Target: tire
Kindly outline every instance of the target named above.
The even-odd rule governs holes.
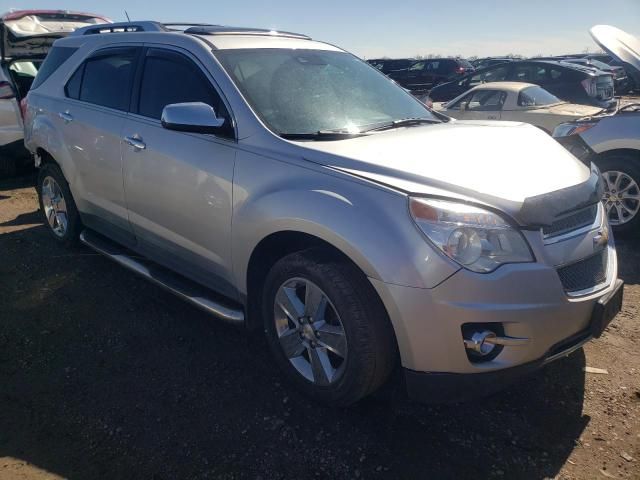
[[[41,213],[43,222],[55,240],[68,247],[75,246],[78,242],[82,226],[77,208],[67,182],[59,167],[55,164],[47,163],[40,168],[37,183],[37,189]]]
[[[354,266],[323,249],[312,249],[288,255],[276,262],[267,275],[262,297],[263,319],[267,340],[278,365],[288,379],[301,391],[316,401],[333,406],[347,406],[374,392],[386,381],[394,368],[397,355],[395,336],[385,310],[377,294],[363,273]],[[297,306],[297,314],[287,316],[279,305],[286,304],[282,300],[286,290],[301,302],[309,291],[315,292],[315,298],[325,295],[324,314],[313,313],[307,320],[297,318],[305,306],[288,302],[291,311]],[[293,340],[287,343],[290,353],[286,355],[281,339]],[[309,305],[323,303],[310,301]],[[296,341],[301,344],[292,348]]]
[[[629,154],[621,153],[616,153],[601,157],[595,160],[605,181],[606,189],[603,199],[609,218],[610,223],[615,232],[626,234],[639,231],[640,227],[640,158]],[[619,221],[617,207],[622,209],[623,223]],[[615,181],[620,178],[619,187],[614,193]],[[628,198],[631,194],[638,199]],[[614,203],[617,198],[620,204]],[[620,189],[626,191],[621,194]],[[620,198],[615,195],[623,195]]]

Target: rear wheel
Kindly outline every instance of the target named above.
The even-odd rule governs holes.
[[[57,241],[68,246],[77,243],[81,228],[80,218],[67,182],[59,167],[54,164],[45,164],[40,168],[37,187],[41,212],[45,225]]]
[[[617,232],[626,232],[637,231],[640,227],[640,161],[631,155],[621,154],[615,154],[596,161],[604,180],[605,190],[603,200],[610,224]]]
[[[268,342],[279,366],[288,378],[302,391],[316,400],[332,405],[349,405],[373,392],[385,382],[395,364],[395,344],[394,335],[384,309],[375,291],[363,274],[348,262],[337,259],[323,250],[314,249],[285,256],[273,266],[266,279],[263,300],[263,315]]]

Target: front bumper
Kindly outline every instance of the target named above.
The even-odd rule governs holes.
[[[602,297],[609,296],[618,286],[615,246],[612,240],[606,248],[608,259],[606,281],[595,288],[575,294],[565,292],[556,267],[568,256],[586,258],[603,225],[585,234],[571,235],[559,242],[543,242],[541,233],[526,233],[538,262],[506,265],[489,274],[481,274],[460,270],[434,288],[424,289],[395,285],[372,279],[372,283],[381,297],[393,324],[410,395],[418,400],[439,401],[459,400],[468,394],[481,395],[502,388],[512,380],[578,348],[592,337],[590,326],[595,305]],[[525,344],[504,346],[496,357],[483,362],[471,362],[463,341],[463,325],[496,324],[503,328],[502,336],[528,339]]]
[[[504,369],[481,373],[473,374],[438,373],[419,372],[404,368],[404,374],[407,393],[410,399],[418,402],[429,403],[453,403],[486,396],[501,390],[552,361],[565,357],[582,347],[586,343],[593,338],[589,330],[578,333],[553,346],[543,358],[520,365]]]

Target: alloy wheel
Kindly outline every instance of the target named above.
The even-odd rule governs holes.
[[[280,346],[293,367],[307,380],[319,386],[331,385],[339,380],[345,369],[348,352],[346,333],[337,311],[327,296],[315,283],[303,278],[292,278],[283,283],[277,291],[274,303],[274,320]]]
[[[626,173],[613,170],[602,172],[605,183],[605,191],[603,195],[603,200],[608,216],[610,224],[616,226],[625,224],[633,219],[640,209],[640,188],[634,179]]]
[[[48,176],[43,180],[41,194],[45,217],[51,229],[56,236],[63,237],[67,231],[68,227],[68,221],[67,206],[61,188],[53,177]]]

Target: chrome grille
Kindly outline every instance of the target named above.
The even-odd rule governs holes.
[[[607,277],[608,257],[608,250],[605,248],[596,254],[574,263],[558,268],[557,271],[565,291],[568,292],[576,292],[592,288],[605,282]]]
[[[547,237],[555,236],[593,224],[597,216],[598,204],[594,204],[586,208],[572,212],[569,214],[557,219],[550,225],[543,227],[543,234]]]

